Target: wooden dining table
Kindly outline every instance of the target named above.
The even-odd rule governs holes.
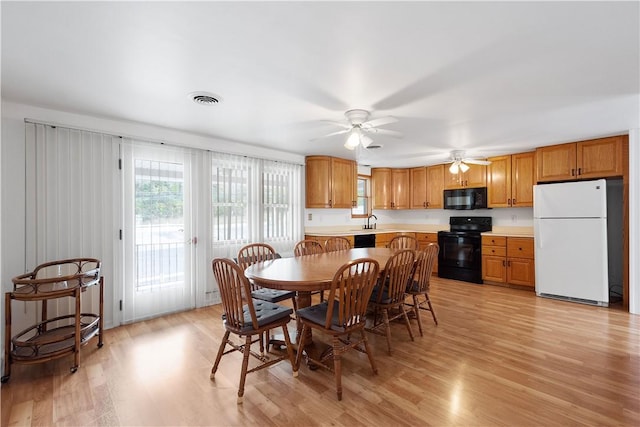
[[[282,258],[256,263],[244,270],[246,277],[255,284],[267,288],[282,290],[295,291],[298,309],[311,306],[311,293],[315,291],[329,290],[334,276],[338,268],[350,261],[361,258],[371,258],[379,262],[381,274],[387,261],[397,250],[387,248],[352,248],[354,249],[288,258]],[[304,341],[313,346],[313,340],[310,332]],[[301,324],[299,321],[297,327],[296,342],[300,336]]]

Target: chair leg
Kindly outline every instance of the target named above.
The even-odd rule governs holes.
[[[372,368],[374,374],[378,374],[378,370],[374,360],[372,351],[368,342],[364,329],[361,330],[361,335],[364,346]]]
[[[416,317],[419,328],[420,335],[422,338],[423,334],[423,330],[419,310],[420,312],[419,308],[418,295],[414,294],[412,295],[413,301],[413,310]]]
[[[240,380],[238,392],[237,404],[243,404],[243,399],[244,389],[246,376],[248,368],[248,364],[250,353],[251,340],[252,340],[251,336],[247,336],[246,338],[244,350],[243,355],[242,367]]]
[[[293,349],[288,329],[286,324],[282,326],[285,343],[288,356],[289,360],[291,364],[294,378],[298,376],[298,370],[296,366],[294,352],[293,354]]]
[[[306,330],[309,327],[303,324],[299,334],[298,335],[298,349],[295,361],[295,371],[299,371],[300,364],[304,350]]]
[[[414,341],[414,337],[411,326],[410,322],[403,304],[401,306],[400,304],[400,309],[403,315],[411,340]]]
[[[429,309],[430,310],[434,321],[436,325],[438,325],[438,321],[434,310],[429,296],[428,294],[425,294],[427,303],[428,303]]]
[[[383,322],[385,326],[386,338],[388,346],[388,354],[391,355],[391,347],[390,338],[391,332],[389,319],[388,315],[388,311],[386,308],[382,309]]]
[[[224,335],[217,354],[216,359],[212,368],[210,375],[210,379],[213,380],[215,379],[215,374],[216,372],[224,352],[224,349],[228,341],[228,339],[230,335],[230,331],[225,331]]]
[[[338,351],[340,345],[340,341],[337,336],[333,336],[333,351],[334,373],[336,385],[337,397],[340,402],[342,399],[342,395],[341,372],[341,357]]]

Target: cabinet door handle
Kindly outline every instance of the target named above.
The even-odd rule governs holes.
[[[329,206],[332,207],[332,201],[330,198],[329,202]]]
[[[426,202],[426,207],[429,207],[430,206],[430,202]]]
[[[502,262],[502,265],[506,267],[506,262],[504,259]]]
[[[511,267],[509,266],[511,266],[511,261],[507,261],[507,266]]]
[[[427,208],[425,207],[427,207],[427,202],[423,202],[423,207]]]
[[[513,205],[516,205],[516,199],[513,199],[512,202]]]
[[[578,175],[579,175],[583,174],[581,172],[581,168],[578,168]]]
[[[511,199],[508,199],[508,203],[507,201],[508,206],[511,206],[512,204]]]
[[[575,176],[575,169],[572,168],[571,171],[571,176]]]

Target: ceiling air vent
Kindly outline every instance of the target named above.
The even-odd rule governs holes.
[[[217,104],[221,102],[222,98],[214,94],[207,92],[194,92],[189,94],[189,98],[193,100],[196,103],[202,105],[213,105]]]
[[[382,148],[382,144],[372,143],[366,147],[367,150],[371,150],[378,149]]]

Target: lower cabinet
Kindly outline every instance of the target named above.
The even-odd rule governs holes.
[[[321,243],[324,248],[325,243],[329,238],[337,236],[321,235],[305,235],[305,239],[310,240],[315,240]],[[352,248],[354,245],[354,236],[352,235],[342,235],[339,237],[342,237],[347,238],[350,242]]]
[[[428,244],[433,243],[438,243],[437,233],[421,233],[416,233],[416,238],[418,241],[421,249],[425,248]],[[438,261],[436,258],[433,269],[432,275],[437,275],[438,269]]]
[[[482,236],[482,267],[483,281],[490,283],[520,286],[534,288],[535,284],[534,246],[532,238],[524,237]]]

